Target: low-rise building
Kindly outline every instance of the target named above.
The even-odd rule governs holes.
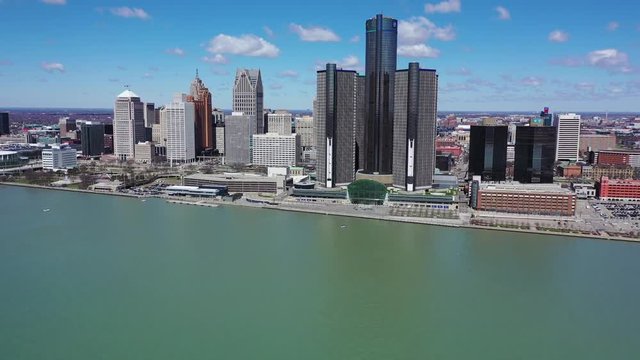
[[[578,199],[592,199],[596,197],[596,189],[594,184],[578,183],[573,183],[572,186],[576,195]]]
[[[582,166],[582,177],[596,181],[599,181],[601,177],[605,176],[612,179],[631,179],[634,175],[634,170],[631,166],[625,165],[598,165],[594,166]]]
[[[603,177],[598,184],[599,194],[599,198],[604,201],[627,201],[640,202],[640,180],[620,179],[610,179],[607,177]]]
[[[202,174],[198,173],[183,177],[183,185],[188,186],[226,186],[230,193],[279,193],[284,191],[286,187],[286,178],[282,176],[277,176],[269,177],[251,174],[228,173],[222,174]]]
[[[602,134],[580,134],[580,153],[584,153],[587,151],[598,151],[603,150],[612,149],[616,147],[616,135],[614,134],[600,135]]]
[[[567,165],[564,165],[559,167],[560,173],[561,176],[567,178],[578,178],[582,177],[582,166],[577,164],[571,164]]]
[[[595,162],[599,165],[626,165],[634,167],[640,167],[640,150],[602,150],[595,153]]]
[[[77,154],[76,150],[67,145],[53,145],[49,148],[43,150],[42,155],[43,169],[56,171],[72,169],[77,167]]]
[[[524,184],[508,183],[504,184],[490,183],[483,183],[475,179],[472,183],[471,204],[474,209],[484,211],[514,213],[519,213],[531,215],[574,216],[576,207],[576,195],[571,191],[556,184]]]

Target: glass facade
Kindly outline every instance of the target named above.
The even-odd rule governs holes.
[[[397,20],[379,15],[366,21],[366,29],[365,102],[366,111],[364,147],[364,172],[371,173],[390,174],[392,170],[393,154],[393,123],[395,76],[397,56],[397,30],[398,24]]]
[[[514,174],[514,180],[523,183],[553,183],[554,167],[556,148],[556,127],[519,127],[516,136]]]
[[[506,176],[507,143],[508,133],[508,128],[505,126],[471,126],[469,152],[469,178],[475,175],[481,176],[483,181],[506,181]]]

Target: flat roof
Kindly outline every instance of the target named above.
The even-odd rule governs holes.
[[[538,194],[543,193],[566,194],[572,194],[571,190],[562,187],[558,184],[516,184],[512,183],[502,184],[484,183],[486,184],[481,184],[480,189],[482,191],[511,192],[518,193],[536,193]]]
[[[257,175],[239,174],[205,174],[197,173],[191,175],[185,176],[186,179],[190,179],[208,181],[231,182],[238,182],[245,181],[260,182],[271,183],[281,181],[285,178],[281,176],[270,177]]]
[[[19,154],[15,151],[1,151],[0,149],[0,156],[5,156],[12,155],[16,154],[15,155]]]

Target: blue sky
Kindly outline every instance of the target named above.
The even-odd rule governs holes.
[[[265,90],[265,108],[309,109],[315,94],[315,70],[329,60],[359,71],[364,67],[364,21],[380,12],[400,20],[398,67],[403,68],[411,61],[419,61],[423,67],[437,69],[440,76],[439,110],[510,110],[535,111],[547,105],[555,111],[640,111],[640,2],[627,0],[509,0],[495,1],[465,0],[425,1],[391,0],[301,2],[297,1],[183,1],[0,0],[0,107],[111,107],[115,97],[127,84],[146,101],[166,104],[174,92],[187,92],[196,68],[212,92],[214,106],[229,109],[231,102],[231,88],[236,67],[261,68]]]

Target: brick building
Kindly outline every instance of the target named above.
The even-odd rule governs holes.
[[[568,189],[559,186],[555,184],[480,184],[472,186],[472,198],[471,203],[475,210],[514,213],[519,213],[535,215],[574,216],[576,207],[576,195]]]
[[[629,179],[622,180],[610,179],[607,177],[603,177],[598,185],[600,199],[606,201],[629,201],[640,202],[640,180],[627,180]]]

